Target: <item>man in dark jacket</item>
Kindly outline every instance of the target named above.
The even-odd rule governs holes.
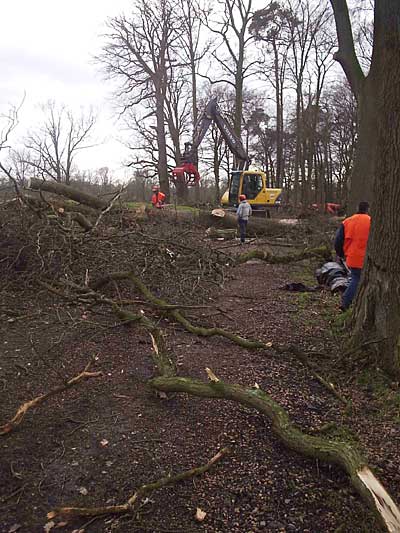
[[[335,249],[338,256],[345,259],[351,273],[350,283],[343,295],[341,309],[345,310],[349,308],[356,294],[361,275],[369,235],[370,225],[370,217],[368,214],[369,206],[368,202],[360,202],[357,214],[345,219],[336,233],[335,242]]]
[[[247,202],[246,195],[242,194],[239,197],[240,203],[238,207],[236,212],[239,226],[240,230],[240,236],[241,244],[245,243],[247,225],[249,218],[252,214],[252,209],[249,203]]]

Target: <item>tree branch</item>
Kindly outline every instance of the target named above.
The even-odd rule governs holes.
[[[355,51],[354,42],[348,8],[346,0],[330,0],[334,13],[337,34],[339,46],[339,50],[334,55],[334,59],[338,61],[341,65],[354,93],[357,99],[366,77],[362,70]]]
[[[84,380],[101,376],[103,372],[88,372],[91,363],[89,363],[81,373],[67,381],[66,383],[55,388],[46,393],[35,398],[25,403],[19,407],[14,417],[4,425],[0,427],[0,436],[7,434],[14,430],[22,421],[28,411],[29,410],[39,405],[51,397],[64,391],[74,386]]]
[[[230,452],[228,448],[223,448],[204,465],[185,471],[175,475],[168,475],[156,481],[141,486],[125,504],[113,506],[87,508],[81,507],[62,507],[48,513],[46,518],[51,519],[60,516],[66,517],[81,516],[99,516],[111,514],[134,513],[138,505],[144,497],[156,490],[163,488],[166,486],[173,484],[201,475],[209,470]]]

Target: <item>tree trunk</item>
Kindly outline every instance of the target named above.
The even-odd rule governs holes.
[[[160,187],[162,191],[166,196],[166,201],[169,202],[170,193],[169,186],[169,181],[167,163],[166,135],[165,128],[164,103],[164,95],[162,89],[156,88],[156,123],[157,135],[158,157],[158,161],[157,165]]]
[[[377,362],[396,378],[400,378],[400,219],[399,215],[400,201],[400,65],[400,3],[396,0],[382,0],[375,3],[374,53],[371,70],[374,74],[372,81],[376,105],[377,129],[376,140],[375,173],[374,200],[372,215],[372,224],[367,253],[365,271],[356,303],[352,344],[375,357]]]
[[[77,202],[91,207],[94,209],[103,209],[107,207],[108,203],[102,199],[69,186],[69,185],[64,184],[53,181],[44,181],[33,177],[30,183],[31,190],[41,190],[63,196]]]
[[[177,181],[175,185],[178,204],[183,205],[187,203],[188,199],[188,187],[186,183],[181,181]]]
[[[275,86],[276,108],[276,187],[282,187],[283,160],[283,113],[282,90],[280,81],[279,62],[278,49],[275,39],[272,43],[274,54],[274,66]]]
[[[375,83],[371,73],[370,74],[357,94],[358,106],[358,138],[356,148],[354,167],[352,172],[349,198],[347,212],[348,215],[355,213],[359,202],[362,201],[368,201],[372,203],[373,197],[373,184],[375,173],[375,164],[377,140],[377,113],[378,103],[375,90]]]
[[[348,8],[346,0],[331,0],[334,13],[339,45],[339,49],[334,57],[341,65],[357,100],[358,138],[356,149],[354,169],[351,177],[348,210],[348,214],[352,214],[355,210],[359,201],[364,200],[372,200],[372,190],[375,177],[375,168],[377,117],[377,108],[378,102],[376,96],[376,76],[377,64],[375,51],[369,74],[365,77],[358,60],[355,50]],[[394,0],[380,0],[384,3],[391,2]],[[375,27],[377,22],[375,19]]]

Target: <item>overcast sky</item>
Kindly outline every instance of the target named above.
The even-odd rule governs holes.
[[[20,113],[20,123],[14,138],[19,137],[38,120],[37,105],[51,99],[69,106],[79,111],[81,106],[86,107],[93,106],[99,113],[98,134],[97,138],[106,142],[97,148],[81,152],[78,162],[82,168],[94,168],[108,166],[116,170],[119,175],[122,171],[120,162],[126,155],[125,149],[116,139],[122,126],[115,123],[116,119],[111,104],[112,85],[103,79],[99,66],[94,64],[93,56],[99,53],[103,41],[101,35],[105,30],[104,22],[108,18],[130,10],[131,0],[15,0],[11,2],[1,1],[0,64],[0,104],[1,110],[9,104],[18,105],[26,92],[26,98]]]

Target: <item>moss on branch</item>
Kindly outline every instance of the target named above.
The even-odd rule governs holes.
[[[282,256],[276,255],[269,251],[255,249],[239,255],[236,260],[239,265],[253,259],[259,259],[272,264],[286,264],[316,257],[322,259],[327,260],[331,259],[331,251],[325,246],[321,246],[316,248],[307,248],[295,253],[283,255]]]
[[[353,486],[375,514],[386,531],[395,532],[400,531],[400,512],[395,503],[368,466],[363,456],[350,444],[306,434],[293,425],[287,412],[267,394],[258,388],[250,389],[237,385],[228,384],[218,380],[208,384],[199,380],[176,377],[160,377],[152,379],[149,383],[151,387],[159,391],[168,392],[182,392],[200,397],[229,400],[257,410],[268,417],[272,424],[272,430],[288,448],[309,457],[315,458],[338,465],[347,473]]]

